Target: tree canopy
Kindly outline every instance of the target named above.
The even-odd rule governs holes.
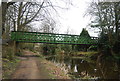
[[[92,15],[90,16],[94,17],[91,23],[91,27],[98,28],[101,30],[99,37],[100,39],[99,38],[99,43],[102,43],[102,50],[110,51],[107,53],[111,52],[109,53],[112,54],[114,56],[119,55],[120,52],[117,50],[120,49],[120,38],[119,40],[120,34],[120,13],[119,15],[120,11],[120,2],[101,2],[98,0],[98,2],[91,2],[90,6],[89,6],[87,11],[88,15]],[[106,42],[108,43],[105,43]]]

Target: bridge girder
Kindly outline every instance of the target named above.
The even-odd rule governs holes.
[[[18,42],[24,42],[39,43],[45,43],[60,44],[72,44],[87,45],[85,44],[92,45],[97,44],[97,38],[91,37],[92,38],[87,37],[89,38],[85,37],[84,37],[77,35],[63,34],[46,33],[34,32],[30,32],[16,31],[12,31],[11,34],[11,39]]]

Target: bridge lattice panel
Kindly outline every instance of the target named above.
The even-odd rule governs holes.
[[[21,42],[25,42],[40,43],[54,43],[69,44],[96,44],[97,42],[97,41],[88,37],[80,37],[79,35],[75,35],[61,34],[48,33],[44,33],[32,32],[24,32],[18,31],[15,31],[11,32],[11,39],[15,41]]]

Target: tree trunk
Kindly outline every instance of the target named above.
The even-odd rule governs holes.
[[[119,25],[118,27],[119,20],[118,16],[119,18],[119,7],[118,9],[119,5],[118,7],[119,3],[115,3],[114,6],[115,18],[115,26],[116,26],[115,30],[116,36],[116,40],[118,40],[118,33]]]
[[[5,38],[5,22],[6,18],[7,6],[7,2],[2,2],[2,37]]]
[[[7,10],[9,6],[14,4],[16,2],[7,2],[9,3],[5,2],[2,2],[1,6],[2,4],[2,36],[4,39],[5,29],[5,24],[6,18]]]

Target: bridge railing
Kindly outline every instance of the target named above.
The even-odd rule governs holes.
[[[11,39],[19,42],[27,42],[42,43],[57,43],[72,44],[95,44],[95,41],[93,39],[85,37],[80,37],[79,35],[75,35],[61,34],[47,33],[32,32],[26,32],[16,31],[18,32],[14,31],[11,33]]]

